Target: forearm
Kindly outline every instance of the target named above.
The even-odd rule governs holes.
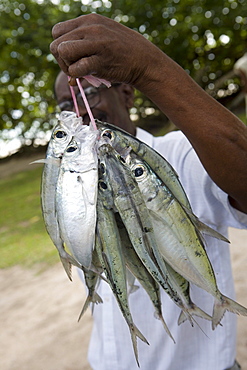
[[[178,128],[182,130],[192,144],[206,170],[215,183],[231,197],[235,200],[232,204],[241,210],[247,212],[247,198],[246,194],[247,184],[247,128],[238,118],[206,93],[188,76],[184,70],[164,54],[156,71],[155,67],[149,79],[146,75],[143,80],[140,80],[138,88],[144,92],[174,123]]]

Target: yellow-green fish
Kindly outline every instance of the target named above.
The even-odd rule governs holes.
[[[129,308],[126,278],[126,271],[125,262],[121,247],[121,241],[115,219],[113,209],[107,209],[104,205],[104,200],[102,201],[104,197],[104,192],[99,191],[97,206],[97,216],[98,214],[96,233],[96,250],[100,259],[110,286],[127,323],[130,331],[135,357],[139,367],[137,344],[137,336],[144,342],[148,344],[146,339],[133,322],[132,316]]]
[[[131,168],[142,191],[142,193],[151,216],[156,238],[161,254],[170,266],[187,280],[205,290],[215,297],[212,324],[213,329],[218,325],[226,310],[243,315],[247,315],[247,309],[224,295],[218,289],[213,269],[205,249],[201,234],[187,213],[184,208],[171,192],[148,165],[138,159],[136,161],[130,156]],[[225,239],[221,235],[216,233],[220,239]]]

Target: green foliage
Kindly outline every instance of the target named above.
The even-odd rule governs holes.
[[[48,130],[53,123],[52,113],[55,106],[53,94],[53,85],[55,77],[59,69],[49,50],[49,45],[52,40],[51,29],[58,22],[73,18],[94,11],[112,18],[138,31],[155,44],[181,65],[204,88],[217,98],[214,82],[231,69],[236,59],[242,56],[246,50],[247,32],[247,2],[243,0],[166,0],[162,1],[140,0],[103,0],[99,1],[83,0],[28,0],[22,1],[2,0],[0,4],[0,42],[1,48],[0,71],[0,133],[2,138],[10,138],[15,127],[24,144],[44,138],[44,131]],[[146,101],[141,95],[137,94],[136,112],[145,118],[146,114],[145,109],[139,110],[142,104],[150,106],[150,102]],[[239,80],[235,77],[224,80],[223,89],[228,90],[230,85],[238,90]]]
[[[247,29],[247,17],[244,16],[247,10],[247,4],[245,0],[225,0],[221,1],[209,0],[188,0],[184,1],[176,0],[168,0],[164,2],[154,2],[150,0],[133,2],[129,0],[127,1],[117,1],[123,11],[118,11],[118,19],[126,22],[124,23],[130,27],[134,28],[141,33],[165,52],[177,62],[204,86],[210,81],[221,75],[232,67],[236,59],[242,56],[246,49]],[[135,16],[130,16],[126,18],[126,14],[132,14]],[[209,77],[210,73],[217,74]]]
[[[19,264],[26,266],[31,266],[36,263],[52,264],[59,261],[58,254],[49,237],[46,232],[40,206],[40,194],[41,166],[34,168],[34,169],[16,174],[0,181],[0,252],[1,256],[0,261],[0,268],[5,268]]]

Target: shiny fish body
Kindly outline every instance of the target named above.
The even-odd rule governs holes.
[[[170,191],[184,209],[196,227],[200,229],[200,231],[211,236],[222,240],[226,242],[230,242],[226,238],[200,221],[193,213],[189,201],[176,172],[169,162],[152,148],[124,130],[108,123],[97,121],[97,125],[100,132],[101,137],[107,137],[116,151],[125,158],[128,155],[130,151],[136,154],[139,158],[147,163]]]
[[[61,163],[61,159],[65,150],[71,139],[77,126],[82,124],[81,119],[75,119],[73,112],[64,112],[60,115],[60,119],[58,123],[54,128],[52,132],[50,141],[47,149],[46,158],[44,161],[44,165],[41,184],[41,203],[44,221],[48,233],[58,251],[62,263],[69,278],[71,279],[71,264],[75,265],[79,267],[79,265],[77,261],[65,251],[58,224],[55,211],[55,198],[58,176]]]
[[[175,341],[163,317],[162,312],[159,286],[157,282],[153,278],[143,264],[133,248],[127,232],[118,214],[116,214],[116,218],[118,215],[117,223],[122,243],[122,249],[126,264],[126,265],[131,272],[136,278],[149,296],[152,303],[155,309],[155,313],[157,318],[161,321],[167,333],[175,344]]]
[[[226,310],[244,315],[247,315],[247,310],[242,306],[228,298],[222,295],[217,286],[213,269],[205,250],[201,236],[190,218],[181,205],[169,190],[157,177],[150,167],[137,160],[137,163],[131,166],[134,172],[138,171],[139,167],[143,169],[136,178],[152,218],[157,242],[164,258],[170,266],[187,280],[205,290],[215,297],[212,325],[213,329],[218,325]],[[133,162],[133,158],[129,160]]]
[[[210,289],[204,281],[206,276],[210,275],[213,276],[212,268],[198,234],[180,205],[165,186],[157,186],[157,182],[152,171],[151,177],[147,175],[146,180],[140,181],[138,177],[136,178],[148,207],[151,212],[151,216],[154,220],[153,223],[159,243],[159,247],[163,256],[166,260],[174,269],[188,280],[209,290]],[[149,190],[153,183],[156,190],[156,195],[151,199]],[[200,269],[200,274],[197,273]]]
[[[158,250],[156,251],[154,238],[151,239],[153,229],[148,220],[148,212],[137,184],[134,180],[127,165],[123,163],[116,151],[108,144],[104,145],[101,145],[98,151],[100,162],[105,168],[104,181],[106,185],[111,187],[112,191],[113,202],[125,226],[134,249],[142,262],[157,283],[159,283],[167,293],[181,309],[183,306],[181,300],[173,290],[167,280],[166,271],[160,269],[165,265],[163,263],[159,267],[156,257],[160,258]]]
[[[180,308],[182,308],[182,312],[179,319],[179,324],[187,319],[188,319],[193,326],[192,316],[196,315],[205,319],[210,320],[213,318],[203,311],[192,302],[189,295],[189,284],[187,280],[182,276],[177,273],[169,264],[165,262],[165,268],[167,276],[167,280],[169,284],[180,299],[183,305],[179,304]],[[144,161],[138,159],[138,157],[134,154],[130,153],[128,159],[126,160],[130,162],[130,168],[132,168],[133,174],[136,178],[137,182],[147,206],[148,209],[151,202],[151,199],[155,199],[160,190],[160,182],[155,178],[150,182],[147,171],[144,165],[143,166]],[[146,176],[140,176],[140,171],[138,170],[143,170]],[[156,229],[154,224],[155,236],[161,231]],[[156,237],[156,242],[160,239]],[[152,213],[151,216],[152,219]]]
[[[120,128],[110,124],[96,121],[97,126],[102,136],[107,136],[111,141],[111,143],[115,150],[122,155],[126,150],[126,148],[131,148],[133,152],[137,154],[141,159],[145,160],[166,185],[183,206],[191,210],[191,207],[186,194],[179,180],[177,173],[167,160],[152,148],[135,137]]]
[[[68,146],[62,158],[57,185],[56,198],[56,209],[61,237],[77,261],[86,269],[91,269],[92,253],[94,246],[96,218],[97,185],[98,181],[97,156],[95,150],[95,145],[98,135],[97,131],[93,130],[90,126],[82,126]]]
[[[126,272],[125,263],[121,247],[121,240],[118,231],[113,211],[105,208],[103,202],[101,200],[103,196],[99,190],[99,194],[97,204],[97,212],[98,216],[97,223],[97,229],[96,250],[103,266],[109,283],[129,328],[133,345],[135,356],[139,367],[137,345],[137,336],[143,341],[147,343],[147,341],[135,325],[132,318],[128,303],[128,297],[126,279]]]

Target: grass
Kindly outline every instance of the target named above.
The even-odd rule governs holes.
[[[35,264],[41,264],[50,265],[59,261],[58,254],[45,229],[40,203],[40,187],[42,166],[34,169],[15,174],[5,179],[0,180],[0,268],[5,268],[17,265],[21,265],[27,267],[31,267]]]

